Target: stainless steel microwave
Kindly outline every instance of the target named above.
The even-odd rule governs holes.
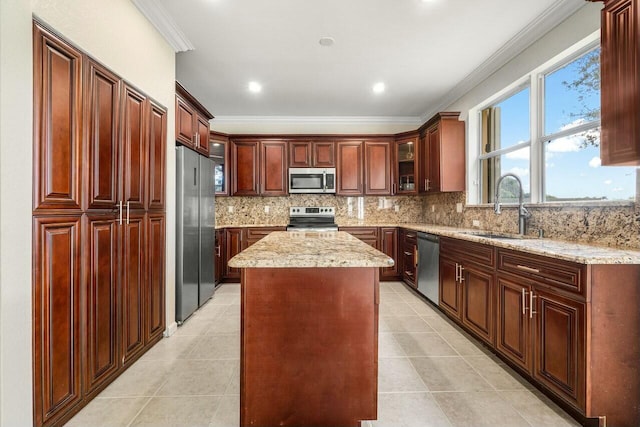
[[[336,168],[289,168],[289,193],[324,193],[328,194],[336,192]]]

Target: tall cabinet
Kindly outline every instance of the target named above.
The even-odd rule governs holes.
[[[36,22],[33,29],[34,53],[33,314],[34,426],[61,425],[112,381],[147,349],[161,338],[165,327],[165,202],[166,110],[102,65]]]

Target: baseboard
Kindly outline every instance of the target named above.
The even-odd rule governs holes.
[[[177,326],[178,327],[176,322],[171,322],[173,323],[169,324],[163,334],[165,338],[169,337],[174,334],[177,330]]]

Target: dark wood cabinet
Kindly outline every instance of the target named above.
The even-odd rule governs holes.
[[[227,228],[225,231],[225,254],[227,261],[242,251],[245,247],[245,240],[243,228]],[[225,262],[225,273],[224,275],[227,280],[240,280],[240,269],[229,267]]]
[[[260,143],[261,149],[260,175],[261,179],[261,189],[260,194],[264,196],[282,196],[288,194],[287,157],[287,147],[285,141],[264,141]]]
[[[215,186],[216,196],[229,196],[229,184],[230,180],[229,169],[229,139],[227,135],[217,132],[210,132],[209,147],[209,156],[215,165]]]
[[[496,350],[522,369],[528,372],[532,372],[532,360],[530,316],[527,311],[531,290],[531,286],[525,282],[504,274],[498,274],[496,281],[497,304],[496,309]]]
[[[394,266],[390,267],[382,267],[380,270],[380,280],[394,280],[398,279],[400,270],[399,267],[399,261],[398,229],[395,227],[381,227],[379,231],[379,237],[380,241],[379,250],[394,260]]]
[[[344,196],[363,195],[363,141],[338,141],[336,145],[337,155],[336,175],[337,180],[336,195]]]
[[[305,168],[312,167],[335,167],[335,145],[333,141],[308,141],[293,140],[288,141],[289,151],[289,167],[301,167]]]
[[[314,141],[312,144],[312,167],[335,167],[335,145],[333,141]]]
[[[260,175],[259,140],[231,140],[231,153],[232,169],[233,178],[231,196],[252,196],[259,195],[260,188],[259,183]]]
[[[83,300],[85,323],[83,342],[85,356],[83,366],[84,392],[90,393],[117,373],[120,366],[118,340],[118,309],[119,305],[118,278],[118,241],[119,235],[118,216],[110,214],[88,214],[83,217],[83,233],[86,257],[84,257],[84,296]]]
[[[80,265],[81,225],[80,216],[66,216],[62,217],[33,217],[34,258],[33,281],[33,325],[34,421],[36,425],[51,424],[80,402],[82,398],[81,383],[81,367],[82,353],[80,347],[80,327],[81,323],[80,306]]]
[[[245,238],[242,242],[246,242],[242,247],[243,250],[249,247],[269,234],[275,231],[285,231],[287,227],[274,226],[276,227],[253,227],[244,229]]]
[[[459,113],[441,112],[428,121],[424,127],[420,141],[419,152],[420,158],[419,173],[420,171],[419,192],[453,192],[465,190],[465,129],[464,122],[458,121]]]
[[[289,141],[289,167],[301,167],[306,168],[311,167],[312,163],[312,141]]]
[[[85,137],[87,142],[86,161],[91,167],[84,169],[89,172],[84,181],[86,188],[84,192],[87,196],[88,204],[84,209],[113,209],[120,199],[118,184],[120,180],[119,175],[120,142],[119,138],[120,118],[120,77],[114,74],[99,64],[90,60],[88,64],[85,90],[87,101],[85,115]]]
[[[378,228],[376,227],[340,227],[339,230],[346,232],[375,248],[375,249],[379,249]]]
[[[81,209],[81,195],[83,147],[82,138],[82,53],[41,26],[34,25],[33,38],[34,60],[34,142],[33,153],[34,157],[33,204],[34,209]]]
[[[210,130],[209,121],[214,118],[209,111],[179,83],[176,81],[176,102],[175,106],[176,114],[175,138],[177,143],[184,145],[208,157],[209,155],[209,136]]]
[[[601,33],[601,139],[600,146],[602,165],[624,165],[635,166],[640,165],[640,79],[637,72],[640,67],[640,6],[636,0],[607,0],[602,12]]]
[[[165,288],[166,284],[165,275],[166,215],[162,213],[151,213],[147,214],[147,272],[145,285],[144,306],[145,311],[144,316],[144,341],[145,345],[161,339],[165,328]]]
[[[401,242],[400,247],[401,252],[400,257],[402,260],[402,271],[401,275],[403,280],[408,284],[414,288],[417,288],[417,279],[416,281],[417,273],[417,233],[414,231],[406,229],[401,229],[400,234],[400,238]]]
[[[123,87],[122,101],[121,142],[121,153],[122,169],[119,179],[121,186],[122,195],[121,199],[127,210],[136,209],[145,209],[146,175],[146,168],[148,157],[147,142],[145,136],[145,123],[147,119],[145,115],[145,95],[125,83]]]
[[[394,178],[395,186],[394,193],[399,195],[402,194],[418,194],[418,189],[417,183],[418,177],[418,165],[417,161],[419,157],[418,148],[419,150],[419,137],[417,132],[407,134],[403,134],[396,137],[395,150],[395,174]]]
[[[214,269],[215,283],[217,284],[221,282],[224,277],[225,273],[226,259],[226,253],[225,255],[226,248],[225,229],[219,229],[215,231],[215,242]]]
[[[393,141],[364,141],[364,195],[393,195],[393,190],[392,186],[393,180],[392,166],[393,149]]]
[[[166,110],[154,102],[149,100],[148,109],[147,146],[149,151],[148,160],[148,172],[147,187],[148,191],[146,208],[149,210],[164,210],[166,205],[166,157],[167,125]]]
[[[463,324],[488,343],[493,345],[495,328],[494,325],[494,277],[492,269],[485,269],[468,262],[465,262],[461,268],[462,292],[462,311],[461,315]]]
[[[462,311],[462,305],[461,288],[459,278],[459,264],[441,253],[439,263],[439,307],[453,318],[459,319]]]

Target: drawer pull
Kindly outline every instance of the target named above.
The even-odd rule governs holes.
[[[406,235],[407,238],[416,238],[416,234],[412,234],[408,233]]]
[[[517,265],[517,268],[528,272],[539,273],[540,273],[540,270],[538,269],[533,268],[522,265]]]
[[[411,252],[405,251],[404,250],[404,254],[408,256],[410,256],[413,254]]]
[[[525,289],[523,287],[522,292],[522,314],[525,315],[526,315],[526,295],[527,293]]]
[[[538,297],[535,295],[534,294],[532,290],[529,295],[530,296],[529,311],[529,317],[530,319],[533,318],[533,314],[537,314],[537,311],[534,311],[533,307],[534,307],[533,303],[533,299]]]
[[[411,277],[415,276],[414,275],[413,273],[409,271],[405,271],[405,274]]]

